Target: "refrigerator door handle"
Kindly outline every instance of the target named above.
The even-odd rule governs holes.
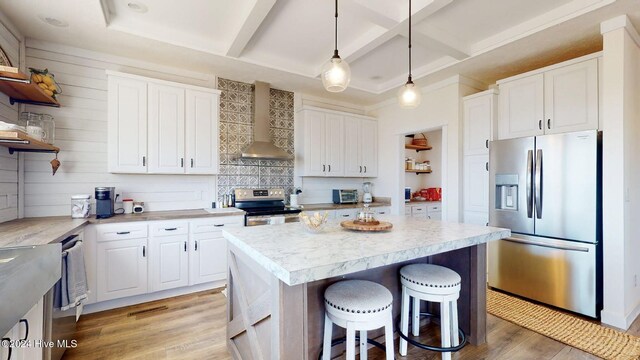
[[[518,239],[510,237],[511,238],[506,238],[502,239],[502,240],[525,245],[530,245],[544,247],[554,249],[570,251],[589,252],[589,248],[577,246],[569,246],[567,245],[563,246],[559,246],[537,241],[527,240]]]
[[[527,212],[527,217],[532,219],[533,215],[533,200],[532,187],[533,165],[533,150],[528,150],[527,160],[526,181],[526,190]]]
[[[542,149],[538,149],[536,155],[535,168],[536,166],[535,173],[535,196],[536,216],[537,220],[542,218],[542,189],[543,185],[542,182],[543,160],[543,154]]]

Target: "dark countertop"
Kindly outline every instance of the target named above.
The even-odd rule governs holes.
[[[326,203],[322,204],[303,204],[302,210],[306,211],[325,210],[336,210],[347,209],[362,208],[364,205],[364,203],[350,204],[343,204]],[[391,206],[390,202],[375,201],[369,204],[370,207],[380,207]]]
[[[93,216],[86,219],[73,219],[68,216],[27,218],[0,223],[0,248],[22,246],[42,245],[59,242],[68,236],[78,231],[89,224],[100,224],[142,221],[175,220],[227,216],[244,216],[244,211],[236,209],[226,209],[216,213],[210,213],[202,209],[194,210],[161,211],[138,214],[118,215],[105,219],[97,219]]]

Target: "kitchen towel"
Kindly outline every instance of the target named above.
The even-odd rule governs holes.
[[[88,290],[85,265],[84,260],[83,242],[78,240],[72,248],[62,251],[62,264],[61,279],[56,286],[57,288],[59,284],[59,291],[54,291],[55,297],[54,307],[64,311],[74,307],[81,302],[87,299],[87,294]]]

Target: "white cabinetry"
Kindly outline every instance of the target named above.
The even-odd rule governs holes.
[[[149,163],[148,172],[158,174],[179,174],[184,173],[185,139],[185,100],[184,89],[178,87],[148,83],[148,129]]]
[[[598,59],[590,55],[588,60],[581,59],[574,60],[538,70],[526,76],[521,75],[511,79],[506,79],[499,82],[500,95],[499,100],[499,139],[505,139],[594,129],[598,129]]]
[[[422,203],[405,204],[405,216],[409,216],[417,218],[424,218],[436,220],[442,220],[442,210],[440,202],[420,202]]]
[[[9,332],[2,337],[3,342],[0,348],[0,359],[19,360],[43,360],[43,351],[42,347],[36,346],[35,341],[39,341],[44,339],[43,332],[43,318],[44,302],[42,299],[31,308]],[[13,346],[22,341],[30,346],[15,346],[9,349],[9,344],[5,344],[5,341],[13,342]],[[9,357],[9,350],[11,354]]]
[[[108,71],[109,86],[108,103],[109,171],[113,173],[193,174],[216,174],[218,170],[218,122],[219,90],[211,89],[170,82],[121,73]]]
[[[148,289],[147,272],[147,259],[148,251],[147,247],[146,226],[144,226],[145,237],[134,237],[125,225],[118,233],[121,238],[116,240],[108,240],[98,237],[97,250],[97,267],[96,271],[97,279],[97,301],[102,301],[147,293]]]
[[[150,258],[149,268],[150,290],[155,292],[189,285],[189,240],[188,223],[184,222],[165,222],[161,223],[154,223],[150,226],[152,235],[149,240],[149,260]]]
[[[428,219],[437,220],[441,220],[442,218],[442,212],[441,205],[437,204],[438,205],[432,204],[427,204],[427,209],[426,216]]]
[[[230,227],[239,227],[243,226],[244,221],[243,217],[225,217],[223,218],[195,220],[191,222],[191,230],[190,241],[191,251],[189,255],[189,284],[193,285],[226,279],[227,273],[227,243],[222,234],[222,229]]]
[[[497,96],[494,89],[463,98],[464,112],[463,131],[464,135],[463,144],[464,153],[463,166],[463,214],[464,222],[485,225],[488,221],[489,191],[489,175],[488,171],[489,151],[489,142],[494,139],[495,133],[496,114],[495,112]]]
[[[369,118],[360,117],[338,112],[318,109],[306,109],[301,111],[296,121],[295,132],[296,166],[301,176],[328,177],[377,177],[377,122]]]
[[[108,164],[109,172],[132,173],[147,173],[147,82],[142,80],[110,76],[108,80],[108,136],[109,158]]]

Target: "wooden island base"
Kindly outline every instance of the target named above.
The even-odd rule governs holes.
[[[331,283],[345,279],[366,279],[385,285],[394,295],[393,311],[394,325],[398,324],[400,316],[401,288],[398,270],[405,265],[415,263],[431,263],[445,266],[454,270],[462,277],[462,288],[458,303],[459,323],[472,345],[486,343],[486,244],[481,244],[431,256],[354,273],[343,276],[291,286],[284,283],[233,245],[229,243],[228,258],[229,264],[227,310],[228,314],[227,337],[229,352],[237,360],[277,359],[286,360],[317,359],[322,346],[324,315],[323,293]],[[335,325],[333,336],[337,338],[345,336],[345,331]],[[369,338],[377,338],[384,334],[380,331],[369,332]],[[333,351],[337,354],[344,350],[344,346],[336,346]]]

